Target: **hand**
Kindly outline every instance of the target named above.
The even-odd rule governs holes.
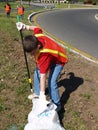
[[[39,98],[39,104],[42,106],[48,107],[47,106],[49,103],[50,102],[46,100],[46,96],[44,95],[40,95]]]
[[[38,113],[39,114],[43,112],[47,109],[49,108],[47,106],[50,102],[46,100],[46,96],[45,95],[41,95],[39,96],[38,105],[38,111],[37,109]]]
[[[26,29],[26,25],[25,24],[21,22],[17,22],[16,25],[16,26],[18,30],[19,31],[23,29],[23,30]]]
[[[49,101],[46,100],[45,92],[40,91],[39,100],[43,106],[45,103],[46,107],[48,103],[49,105]]]

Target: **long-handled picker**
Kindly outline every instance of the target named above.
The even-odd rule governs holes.
[[[20,32],[21,40],[24,54],[25,61],[28,75],[28,79],[30,86],[31,91],[33,94],[32,81],[30,77],[30,73],[28,64],[27,57],[26,53],[24,49],[23,37],[22,30],[18,31]],[[17,14],[17,18],[18,22],[20,22],[20,18]],[[31,99],[29,98],[30,96],[29,94],[28,98]]]

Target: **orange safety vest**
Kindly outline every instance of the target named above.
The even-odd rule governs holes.
[[[5,10],[7,11],[5,12],[10,12],[10,6],[6,4]]]
[[[45,46],[41,49],[40,50],[39,54],[36,55],[35,59],[37,60],[41,52],[42,53],[49,53],[55,57],[57,58],[57,61],[58,59],[61,63],[65,63],[68,62],[68,59],[65,49],[63,48],[58,44],[57,43],[46,36],[42,34],[35,34],[36,37],[43,37],[45,41]]]
[[[24,14],[24,10],[23,7],[18,7],[18,13],[19,15],[23,15]]]

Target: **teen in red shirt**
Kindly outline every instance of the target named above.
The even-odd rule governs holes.
[[[49,72],[48,83],[49,95],[52,102],[57,105],[57,110],[60,110],[61,106],[59,92],[57,82],[58,77],[60,74],[66,62],[67,64],[68,60],[68,57],[67,59],[66,51],[52,39],[50,37],[43,35],[42,30],[41,28],[34,26],[29,26],[22,23],[17,23],[17,29],[19,30],[24,29],[28,30],[33,31],[33,35],[29,35],[24,38],[24,47],[25,51],[29,53],[34,56],[36,64],[37,64],[34,74],[34,93],[37,95],[41,96],[45,94],[46,80],[47,73]]]
[[[40,67],[40,73],[47,73],[47,72],[49,69],[52,63],[52,65],[58,64],[64,66],[65,63],[63,63],[60,61],[55,57],[51,55],[49,54],[51,53],[43,53],[42,55],[41,53],[38,61],[38,63]],[[37,34],[41,34],[40,35],[38,38],[38,39],[41,43],[43,47],[45,44],[45,37],[44,39],[43,34],[41,37],[42,31],[42,29],[38,27],[36,27],[33,29],[35,37]],[[56,41],[51,41],[54,42]]]

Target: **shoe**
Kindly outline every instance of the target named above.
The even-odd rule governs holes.
[[[31,93],[28,97],[28,99],[32,100],[34,98],[39,98],[39,95],[38,95],[34,93],[32,95]]]
[[[54,110],[58,112],[61,110],[61,105],[58,105],[56,109]]]

